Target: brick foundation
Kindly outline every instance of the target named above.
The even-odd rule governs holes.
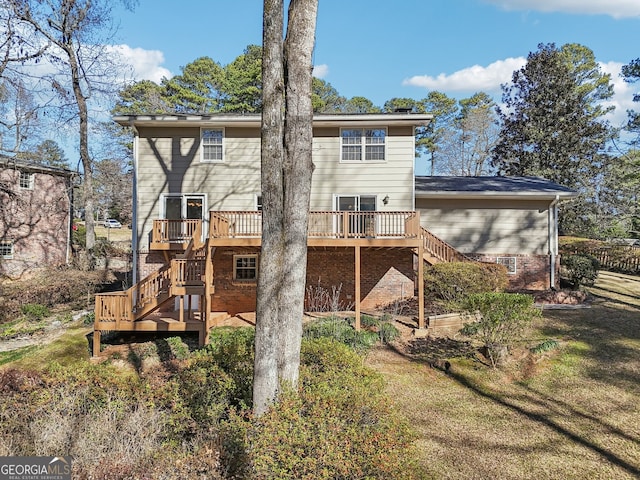
[[[415,294],[413,252],[409,249],[370,249],[362,248],[361,253],[361,308],[369,310]],[[353,248],[336,248],[318,249],[311,248],[308,252],[306,309],[313,309],[318,305],[308,293],[322,289],[331,297],[336,291],[336,302],[339,309],[353,308],[355,296],[355,253]],[[255,311],[256,305],[256,285],[233,282],[233,255],[259,253],[259,248],[237,248],[217,247],[214,254],[214,293],[211,299],[211,311],[227,311],[232,315],[237,313]],[[157,270],[165,264],[165,256],[161,253],[139,253],[138,271],[140,279]]]
[[[491,263],[496,263],[498,257],[515,257],[516,261],[516,273],[508,275],[509,281],[508,289],[513,291],[518,290],[545,290],[549,289],[550,283],[550,255],[526,255],[502,254],[487,254],[475,253],[466,255],[476,260]],[[558,287],[559,275],[559,255],[556,259],[556,287]]]
[[[222,311],[234,315],[238,313],[255,311],[256,307],[256,284],[239,284],[233,282],[233,256],[240,254],[257,254],[261,250],[258,248],[229,248],[217,247],[213,256],[214,272],[214,293],[211,299],[211,311]]]

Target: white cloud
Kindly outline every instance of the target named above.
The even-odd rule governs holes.
[[[608,15],[616,19],[627,18],[640,17],[640,2],[637,0],[485,0],[486,2],[497,5],[507,10],[528,10],[546,12],[560,12],[576,14],[599,14]]]
[[[329,73],[329,69],[328,65],[324,64],[320,64],[322,65],[315,65],[313,68],[313,76],[317,78],[321,79],[325,78],[328,74]]]
[[[133,48],[127,45],[115,45],[110,48],[120,56],[124,64],[131,65],[132,71],[133,79],[137,81],[144,80],[151,80],[159,84],[163,77],[170,78],[173,76],[169,70],[161,66],[164,61],[164,53],[158,50],[147,50],[140,48]]]
[[[611,82],[614,87],[614,96],[608,101],[603,104],[606,106],[614,106],[615,110],[606,117],[614,127],[619,127],[624,125],[627,120],[627,110],[637,110],[640,108],[638,103],[633,102],[634,89],[632,85],[626,82],[620,75],[623,64],[617,62],[599,63],[603,72],[611,74]]]
[[[449,74],[442,73],[435,77],[426,75],[422,76],[414,76],[403,81],[403,85],[422,87],[428,90],[436,90],[446,92],[472,92],[483,91],[490,94],[498,94],[501,84],[510,83],[513,71],[518,70],[526,64],[526,58],[519,57],[496,61],[485,68],[477,65]],[[614,127],[621,127],[627,122],[627,110],[640,110],[640,104],[632,101],[635,90],[633,85],[626,83],[620,75],[623,64],[619,62],[599,63],[602,71],[611,75],[611,82],[614,88],[614,95],[603,106],[612,106],[616,109],[606,117]]]
[[[469,91],[474,92],[482,90],[488,93],[499,90],[501,84],[509,82],[511,80],[513,72],[523,67],[526,63],[526,59],[522,57],[516,58],[508,58],[504,60],[498,60],[485,67],[477,65],[460,70],[449,75],[442,73],[435,77],[427,75],[418,76],[414,76],[403,81],[403,85],[422,87],[429,90],[450,91]]]

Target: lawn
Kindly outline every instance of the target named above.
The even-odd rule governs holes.
[[[546,310],[529,335],[528,346],[549,339],[557,340],[560,347],[535,356],[523,348],[505,370],[493,370],[480,362],[477,357],[454,357],[456,351],[469,352],[464,343],[457,349],[455,341],[442,342],[427,355],[408,355],[404,349],[379,349],[369,356],[368,363],[385,375],[389,394],[406,413],[419,435],[420,462],[428,478],[573,479],[609,479],[638,478],[640,474],[640,278],[603,272],[591,293],[598,296],[590,309]],[[448,370],[430,367],[439,356],[441,366],[446,358],[450,363]]]
[[[499,371],[490,368],[467,342],[457,339],[416,340],[410,344],[376,348],[367,356],[367,364],[384,374],[389,395],[409,419],[418,436],[418,461],[426,478],[445,479],[487,478],[510,479],[628,479],[640,477],[640,278],[601,272],[598,282],[590,289],[595,298],[591,308],[546,310],[507,366]],[[81,365],[88,360],[87,335],[92,329],[79,323],[51,343],[0,354],[0,369],[9,366],[34,369],[55,361],[68,366]],[[557,348],[534,354],[527,348],[550,339],[557,341]]]

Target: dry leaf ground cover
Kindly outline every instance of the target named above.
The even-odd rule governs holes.
[[[368,363],[384,374],[390,395],[405,412],[419,434],[419,459],[426,478],[447,479],[487,478],[514,479],[620,479],[640,477],[640,278],[603,272],[592,291],[596,298],[591,308],[556,310],[546,310],[509,366],[502,370],[493,370],[482,363],[469,344],[458,339],[446,340],[423,341],[422,349],[418,343],[400,344],[394,349],[378,349],[368,357]],[[558,340],[558,348],[535,355],[527,348],[548,339]]]

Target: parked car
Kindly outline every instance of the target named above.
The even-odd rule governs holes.
[[[120,222],[114,219],[109,219],[104,222],[104,226],[107,228],[121,228],[122,226]]]

